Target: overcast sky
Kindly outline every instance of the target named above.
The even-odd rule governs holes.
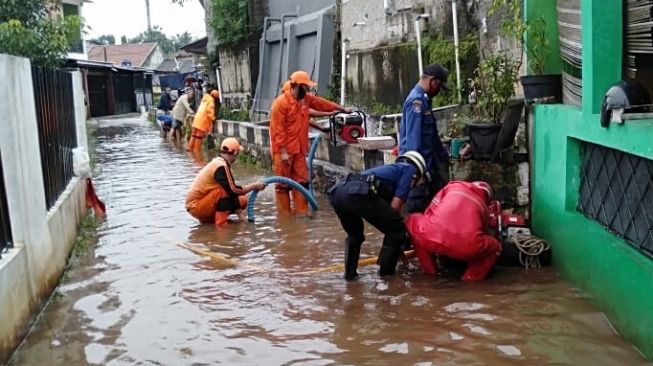
[[[92,3],[84,3],[82,12],[87,25],[91,27],[86,39],[92,39],[104,34],[113,34],[118,44],[122,35],[132,38],[147,29],[147,21],[145,5],[145,0],[92,0]],[[188,31],[195,38],[205,37],[204,10],[198,0],[190,0],[182,7],[173,3],[169,0],[150,0],[151,16],[152,25],[159,25],[165,34],[172,36]]]

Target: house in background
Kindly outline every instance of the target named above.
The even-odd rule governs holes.
[[[129,67],[134,67],[154,70],[158,68],[160,64],[164,61],[165,57],[163,50],[157,43],[141,43],[139,44],[105,45],[92,46],[88,51],[88,60],[104,62]]]
[[[62,0],[57,8],[51,9],[49,15],[53,17],[83,16],[82,10],[83,4],[91,2],[90,0]],[[80,30],[80,38],[77,40],[70,43],[68,51],[68,59],[74,59],[85,60],[87,59],[86,48],[86,44],[84,40],[84,34],[81,28]]]

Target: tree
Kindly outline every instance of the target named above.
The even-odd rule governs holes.
[[[77,16],[62,16],[59,11],[60,2],[52,0],[0,0],[0,52],[29,58],[33,64],[43,66],[60,66],[65,61],[70,45],[81,40],[82,19]]]
[[[209,25],[215,30],[216,37],[220,43],[238,43],[246,39],[249,34],[248,25],[248,0],[208,0],[208,4],[211,8],[213,16],[209,21]]]
[[[187,45],[195,40],[194,39],[189,32],[185,32],[181,34],[177,34],[173,39],[174,47],[175,50],[177,50],[186,45]]]
[[[162,31],[162,29],[158,26],[153,26],[152,29],[142,32],[135,37],[131,39],[126,43],[158,43],[166,54],[174,53],[175,47],[173,40],[168,38]]]
[[[115,38],[114,36],[109,34],[110,35],[102,35],[94,39],[93,41],[103,44],[108,45],[115,45]]]
[[[127,37],[124,35],[122,35],[121,40],[121,44],[127,44],[129,43]]]

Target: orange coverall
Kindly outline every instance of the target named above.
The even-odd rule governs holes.
[[[191,136],[188,147],[188,151],[200,151],[203,139],[211,130],[212,126],[217,114],[216,112],[215,99],[209,94],[205,94],[202,99],[192,124],[192,129]]]
[[[187,211],[201,222],[206,223],[214,221],[216,225],[222,225],[227,223],[227,219],[230,214],[239,210],[245,209],[247,204],[247,198],[241,187],[235,184],[229,164],[221,157],[217,157],[203,167],[194,180],[187,194],[185,205]],[[225,182],[222,184],[216,180],[216,173],[220,168],[224,168],[224,174],[219,175],[225,177]]]
[[[327,112],[337,110],[339,105],[323,98],[307,93],[302,101],[297,101],[288,88],[273,102],[271,110],[270,127],[271,149],[273,161],[273,170],[275,175],[288,177],[307,187],[309,181],[306,157],[308,150],[308,131],[309,109]],[[289,187],[279,184],[275,185],[275,195],[278,212],[290,214],[291,210]],[[304,214],[308,212],[308,205],[306,200],[299,191],[293,190],[292,194],[296,213]],[[283,147],[287,151],[289,164],[284,164],[281,154]]]

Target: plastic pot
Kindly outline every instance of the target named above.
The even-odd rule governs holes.
[[[549,75],[531,75],[523,76],[520,78],[524,93],[524,99],[526,103],[532,103],[536,100],[541,100],[547,98],[552,98],[554,103],[562,103],[562,82],[560,74],[551,74]]]

